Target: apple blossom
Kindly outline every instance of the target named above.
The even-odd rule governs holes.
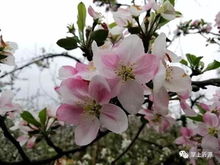
[[[128,126],[127,116],[122,109],[115,105],[108,103],[112,97],[110,86],[107,81],[101,76],[97,75],[92,78],[90,82],[86,81],[82,79],[77,79],[71,78],[67,79],[62,82],[60,87],[56,89],[63,99],[62,102],[64,103],[57,109],[57,118],[60,120],[73,125],[76,126],[75,133],[75,141],[77,145],[86,145],[93,141],[96,137],[101,126],[102,127],[106,128],[115,133],[120,133],[126,130]]]
[[[197,142],[192,139],[194,138],[192,138],[196,133],[193,129],[185,127],[181,127],[180,132],[181,136],[176,139],[175,142],[175,143],[181,145],[179,144],[186,146],[190,147],[190,148],[197,145]]]
[[[134,35],[130,35],[122,40],[120,43],[111,49],[96,48],[98,47],[93,45],[94,64],[100,74],[108,79],[113,79],[118,82],[116,87],[117,89],[116,95],[122,105],[128,112],[132,114],[136,114],[141,108],[141,106],[144,100],[144,89],[143,85],[153,79],[158,69],[159,59],[156,55],[148,54],[144,53],[144,48],[141,40],[138,36]]]

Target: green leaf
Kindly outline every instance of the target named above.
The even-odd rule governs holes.
[[[161,16],[159,22],[158,27],[161,27],[170,22],[170,21],[162,17]]]
[[[47,109],[46,108],[42,109],[39,113],[38,116],[43,127],[45,125],[47,118]]]
[[[96,41],[98,46],[100,46],[104,44],[104,42],[108,36],[108,30],[101,29],[97,30],[93,32],[92,31],[91,38]]]
[[[138,27],[129,27],[128,30],[131,34],[138,34],[140,32],[140,28]]]
[[[113,28],[113,27],[117,26],[116,22],[112,22],[114,23],[109,24],[109,28]]]
[[[204,109],[198,104],[196,104],[197,107],[202,114],[206,113],[207,111]]]
[[[27,122],[37,127],[40,127],[41,125],[33,116],[30,112],[26,111],[25,111],[21,113],[21,117]]]
[[[198,57],[194,55],[190,54],[186,54],[187,59],[191,66],[191,67],[195,68],[199,68],[198,67],[200,63],[200,60],[204,57],[200,56]]]
[[[78,42],[78,38],[76,37],[66,37],[68,38],[64,38],[57,41],[57,45],[58,45],[63,48],[67,50],[72,50],[77,48],[78,47],[77,42]]]
[[[182,64],[188,66],[188,62],[184,59],[183,59],[179,62]]]
[[[208,65],[204,71],[204,72],[207,71],[216,69],[220,67],[220,62],[215,60],[213,62],[208,64]]]
[[[78,5],[78,18],[77,23],[79,30],[79,31],[83,32],[85,27],[86,17],[86,8],[83,2],[80,2]]]
[[[175,0],[169,0],[172,5],[174,6],[175,4]]]
[[[187,118],[192,119],[190,120],[202,122],[203,120],[203,119],[202,115],[198,115],[194,117],[191,117],[187,116]]]

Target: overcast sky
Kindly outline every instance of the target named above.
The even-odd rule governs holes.
[[[61,38],[66,36],[67,29],[66,27],[68,24],[76,22],[77,12],[76,8],[80,0],[0,0],[0,28],[5,40],[18,42],[19,48],[15,55],[18,66],[26,62],[32,57],[40,54],[40,48],[44,47],[47,52],[52,52],[57,53],[65,51],[56,45],[56,41]],[[203,18],[209,22],[214,23],[215,16],[220,9],[220,0],[176,0],[176,9],[180,11],[183,15],[183,17],[172,22],[166,28],[162,29],[167,32],[174,32],[177,22],[192,19],[198,19]],[[172,50],[177,52],[178,55],[182,55],[189,52],[205,57],[207,61],[220,58],[220,56],[217,52],[217,47],[213,46],[205,47],[205,41],[199,36],[189,36],[191,37],[182,38],[174,43],[171,47]],[[50,79],[48,75],[52,71],[40,72],[33,68],[30,70],[25,70],[24,74],[28,74],[29,82],[20,82],[23,91],[21,95],[23,97],[25,92],[27,97],[31,96],[32,91],[36,91],[41,81],[40,88],[44,89],[48,95],[54,96],[56,94],[53,90],[53,84],[49,83]],[[74,63],[71,61],[61,61],[52,66],[56,73],[58,66]],[[83,0],[87,7],[92,4],[92,0]],[[71,53],[79,56],[81,51],[77,50]],[[107,13],[107,19],[108,21],[112,20],[111,14]],[[129,3],[131,0],[121,0],[122,3]],[[92,22],[92,18],[88,18],[88,22]],[[12,67],[7,67],[8,71],[14,68]],[[99,9],[99,11],[104,11],[104,9]],[[39,80],[39,75],[41,75]]]

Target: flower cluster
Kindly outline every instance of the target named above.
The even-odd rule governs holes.
[[[212,152],[213,156],[219,161],[220,161],[220,108],[219,106],[220,102],[220,98],[219,91],[217,91],[214,95],[212,100],[212,104],[208,104],[202,103],[198,104],[198,106],[200,110],[200,117],[199,122],[191,126],[187,127],[182,127],[180,131],[181,132],[181,136],[177,138],[175,142],[180,145],[184,146],[187,150],[191,151],[204,152]]]

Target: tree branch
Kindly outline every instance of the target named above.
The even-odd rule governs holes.
[[[125,155],[130,149],[138,138],[140,134],[144,128],[146,124],[146,122],[143,122],[135,136],[127,148],[113,161],[112,161],[111,165],[115,165],[115,163]]]
[[[0,160],[0,164],[3,165],[31,165],[29,164],[34,165],[41,165],[49,163],[58,159],[62,157],[63,156],[76,153],[82,151],[86,149],[97,141],[101,139],[101,138],[105,136],[110,132],[108,131],[104,131],[106,132],[101,132],[94,141],[87,145],[73,149],[65,151],[60,152],[62,153],[57,153],[56,155],[46,159],[40,160],[33,160],[29,162],[31,163],[24,162],[26,161],[14,162],[4,162]]]
[[[11,144],[12,142],[13,144],[17,149],[19,153],[22,158],[24,163],[30,162],[29,158],[28,157],[25,153],[17,140],[12,136],[7,127],[5,123],[5,118],[1,116],[0,117],[0,126],[2,130],[5,137],[9,140],[10,140]]]
[[[206,89],[206,86],[211,85],[220,87],[220,79],[218,78],[214,78],[216,79],[211,79],[200,81],[192,81],[192,85],[199,87],[199,88]]]
[[[23,65],[23,66],[16,68],[13,70],[4,74],[1,76],[0,77],[1,78],[2,78],[15,72],[23,69],[26,67],[27,67],[40,61],[44,61],[42,60],[58,57],[66,57],[74,60],[81,63],[81,61],[75,57],[72,56],[65,53],[60,53],[62,54],[49,54],[38,57],[37,59],[32,61],[28,63]]]

